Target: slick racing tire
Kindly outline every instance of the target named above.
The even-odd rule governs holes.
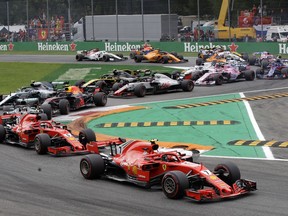
[[[61,115],[65,115],[69,114],[70,110],[70,105],[68,100],[66,99],[61,99],[59,102],[59,110]]]
[[[162,185],[162,189],[166,197],[172,199],[178,199],[182,198],[185,194],[185,190],[189,188],[189,181],[185,174],[183,172],[179,171],[170,171],[165,174],[162,180],[161,187]]]
[[[267,69],[267,68],[269,64],[268,60],[267,59],[263,59],[261,62],[261,68],[266,69]]]
[[[243,71],[245,78],[246,81],[253,81],[255,78],[255,72],[252,70],[246,70],[248,71]]]
[[[108,55],[104,55],[102,58],[102,59],[104,62],[108,62],[109,60],[109,56]]]
[[[49,135],[45,133],[41,133],[41,134],[36,135],[34,142],[34,147],[36,152],[40,155],[46,154],[47,153],[47,149],[50,145],[51,147],[51,139]]]
[[[136,52],[135,51],[131,51],[129,55],[130,59],[134,59],[136,55]]]
[[[45,113],[41,113],[39,114],[40,118],[40,121],[45,121],[49,120],[47,114]]]
[[[123,84],[121,83],[115,82],[117,83],[114,83],[112,87],[112,91],[115,92],[123,86]]]
[[[98,154],[89,154],[91,155],[86,155],[85,157],[81,159],[80,164],[80,171],[82,175],[85,179],[96,179],[101,177],[102,174],[103,176],[105,169],[105,164],[103,158]]]
[[[247,61],[248,61],[249,57],[248,53],[241,53],[243,59]]]
[[[5,140],[6,135],[6,131],[3,125],[1,123],[0,125],[0,143],[3,143]]]
[[[97,93],[93,96],[94,104],[97,106],[105,106],[107,103],[107,95],[103,92],[99,92]]]
[[[287,79],[288,77],[288,68],[284,68],[282,69],[281,70],[281,74],[283,79]]]
[[[134,94],[138,97],[144,97],[146,94],[146,87],[144,85],[140,84],[136,86],[134,90]]]
[[[50,120],[52,119],[52,108],[50,104],[42,104],[40,107],[47,116],[47,119]]]
[[[215,82],[215,85],[222,85],[224,80],[223,81],[223,77],[221,75],[217,74],[217,76],[216,74],[214,78]]]
[[[194,87],[194,82],[191,80],[183,80],[181,83],[182,90],[186,92],[190,92],[193,91]]]
[[[93,130],[88,128],[86,129],[85,129],[81,131],[80,131],[79,135],[79,139],[78,137],[80,143],[86,147],[86,144],[90,142],[96,141],[96,136]]]
[[[202,65],[204,61],[202,58],[197,58],[196,61],[196,65]]]
[[[76,57],[77,62],[78,61],[82,61],[84,56],[80,54],[77,54]]]
[[[167,64],[169,61],[169,57],[167,56],[163,56],[161,60],[159,61],[163,64]]]
[[[134,60],[136,63],[140,63],[142,61],[143,57],[142,55],[136,55],[134,58]]]
[[[77,81],[76,81],[74,85],[78,87],[81,87],[85,82],[85,80],[79,80]]]
[[[255,65],[256,61],[256,57],[254,56],[250,56],[248,59],[249,66],[250,65]]]
[[[235,182],[236,181],[241,178],[240,170],[239,170],[238,166],[231,162],[223,162],[225,163],[218,164],[214,169],[214,173],[222,180],[229,185],[232,186]]]

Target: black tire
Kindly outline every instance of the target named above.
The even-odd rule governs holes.
[[[169,59],[169,57],[167,56],[163,56],[161,60],[161,63],[164,64],[168,63]]]
[[[267,68],[269,64],[268,60],[264,59],[261,61],[261,68],[266,69],[267,69]]]
[[[40,121],[47,121],[48,119],[48,117],[46,113],[42,113],[38,114],[40,117]]]
[[[283,79],[287,79],[288,77],[288,68],[284,68],[282,69],[281,70],[281,74]]]
[[[70,110],[70,104],[68,100],[66,99],[61,99],[59,102],[59,110],[61,115],[65,115],[69,114]]]
[[[215,75],[214,79],[215,81],[215,85],[222,85],[224,80],[223,81],[223,77],[220,75]]]
[[[81,159],[80,164],[80,171],[83,177],[90,180],[99,178],[104,174],[105,168],[105,164],[103,158],[98,154],[89,154],[91,155],[86,155],[85,157]]]
[[[108,55],[104,55],[102,58],[102,59],[104,62],[108,62],[109,60],[109,56]]]
[[[243,72],[245,77],[245,80],[248,81],[253,81],[255,78],[255,72],[252,70],[248,70]]]
[[[183,60],[184,59],[183,55],[178,55],[178,57],[177,55],[178,59]]]
[[[84,56],[80,54],[77,54],[76,57],[77,62],[78,61],[82,61]]]
[[[136,52],[135,51],[131,51],[129,55],[130,59],[134,59],[136,55]]]
[[[107,85],[105,81],[104,80],[100,80],[95,83],[95,87],[97,87],[101,89],[102,90],[104,90]]]
[[[189,92],[193,91],[194,87],[194,82],[191,80],[183,80],[181,83],[181,87],[183,91],[188,92]]]
[[[78,136],[79,141],[82,145],[86,146],[87,143],[94,141],[96,141],[96,136],[93,130],[88,128],[87,129],[81,130],[79,133],[79,138]]]
[[[105,106],[107,103],[107,95],[103,92],[98,92],[94,95],[93,96],[94,104],[97,106]]]
[[[117,83],[114,83],[112,87],[112,91],[115,92],[123,86],[122,83],[121,83],[115,82]]]
[[[185,190],[189,188],[189,181],[185,174],[183,172],[179,171],[171,171],[167,173],[163,176],[162,183],[161,182],[162,189],[166,197],[170,199],[178,199],[182,198],[185,194]]]
[[[235,182],[236,181],[241,178],[240,170],[239,170],[238,166],[233,163],[228,161],[217,165],[214,169],[214,173],[222,180],[229,185],[232,186]]]
[[[50,104],[42,104],[40,107],[46,115],[47,116],[47,120],[51,120],[52,118],[52,108]]]
[[[3,143],[5,141],[6,133],[5,127],[1,124],[0,125],[0,143]]]
[[[249,57],[248,53],[242,53],[242,58],[247,61],[248,61]]]
[[[134,94],[138,97],[144,97],[146,94],[146,88],[143,84],[139,84],[138,86],[137,84],[134,90]]]
[[[85,80],[79,80],[75,82],[75,86],[80,87],[85,83]]]
[[[136,55],[134,58],[134,60],[136,63],[140,63],[142,61],[143,57],[142,55]]]
[[[250,56],[248,59],[249,66],[250,65],[255,65],[256,61],[256,57],[254,56]]]
[[[45,133],[41,133],[41,134],[36,135],[34,142],[34,147],[36,152],[40,155],[46,154],[48,150],[47,148],[50,146],[51,146],[51,139],[49,135]]]
[[[202,58],[197,58],[196,61],[196,65],[202,65],[204,61]]]
[[[117,54],[118,57],[123,58],[124,57],[123,54]]]

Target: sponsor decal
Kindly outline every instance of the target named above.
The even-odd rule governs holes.
[[[233,43],[230,45],[227,46],[229,47],[231,52],[236,52],[239,46],[234,43]]]
[[[9,44],[1,44],[0,47],[0,51],[13,51],[14,47],[14,45],[11,41]]]
[[[69,51],[69,45],[67,44],[59,44],[58,42],[54,43],[42,42],[38,42],[38,51],[67,51],[65,52]]]
[[[141,47],[141,45],[137,45],[128,43],[128,42],[123,44],[119,44],[115,42],[116,43],[105,42],[105,51],[109,52],[114,51],[131,51],[136,49],[140,49]]]
[[[77,43],[76,45],[73,41],[69,46],[70,46],[70,51],[75,51],[76,49]]]
[[[287,43],[280,43],[278,44],[279,48],[279,54],[288,54],[288,48],[286,44]]]
[[[167,165],[165,164],[164,165],[163,163],[162,168],[164,172],[167,168]]]
[[[223,48],[224,50],[228,50],[227,49],[226,45],[222,45],[216,44],[211,42],[205,45],[201,45],[197,43],[199,42],[194,43],[186,42],[184,44],[184,52],[199,52],[200,49],[207,49],[216,48],[214,47],[219,48]]]

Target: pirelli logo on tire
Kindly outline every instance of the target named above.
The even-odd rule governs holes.
[[[230,103],[245,101],[252,101],[268,99],[273,99],[285,97],[288,97],[288,93],[280,93],[276,94],[266,95],[260,96],[248,97],[232,99],[223,100],[208,102],[199,103],[187,104],[173,106],[163,107],[165,109],[183,109],[200,107],[207,106],[223,104]]]
[[[254,140],[234,140],[229,142],[228,141],[228,145],[241,146],[250,146],[254,147],[259,146],[271,147],[284,148],[288,148],[288,141],[280,141],[272,140],[268,141]]]
[[[217,125],[229,125],[240,124],[240,122],[239,121],[229,120],[214,120],[206,121],[202,120],[204,121],[169,121],[149,122],[123,122],[107,123],[103,123],[95,125],[94,127],[101,128],[113,128],[118,127],[116,128],[133,127],[155,127],[174,126],[199,126],[212,125],[210,126]]]

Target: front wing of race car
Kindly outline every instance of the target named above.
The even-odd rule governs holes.
[[[200,189],[196,191],[191,189],[187,189],[185,192],[187,197],[192,199],[196,201],[205,201],[221,199],[232,198],[240,196],[249,193],[250,191],[254,191],[257,190],[257,185],[255,181],[253,181],[245,179],[239,179],[234,183],[232,189],[231,187],[231,191],[224,192],[224,191],[219,192],[213,188],[206,188]]]

